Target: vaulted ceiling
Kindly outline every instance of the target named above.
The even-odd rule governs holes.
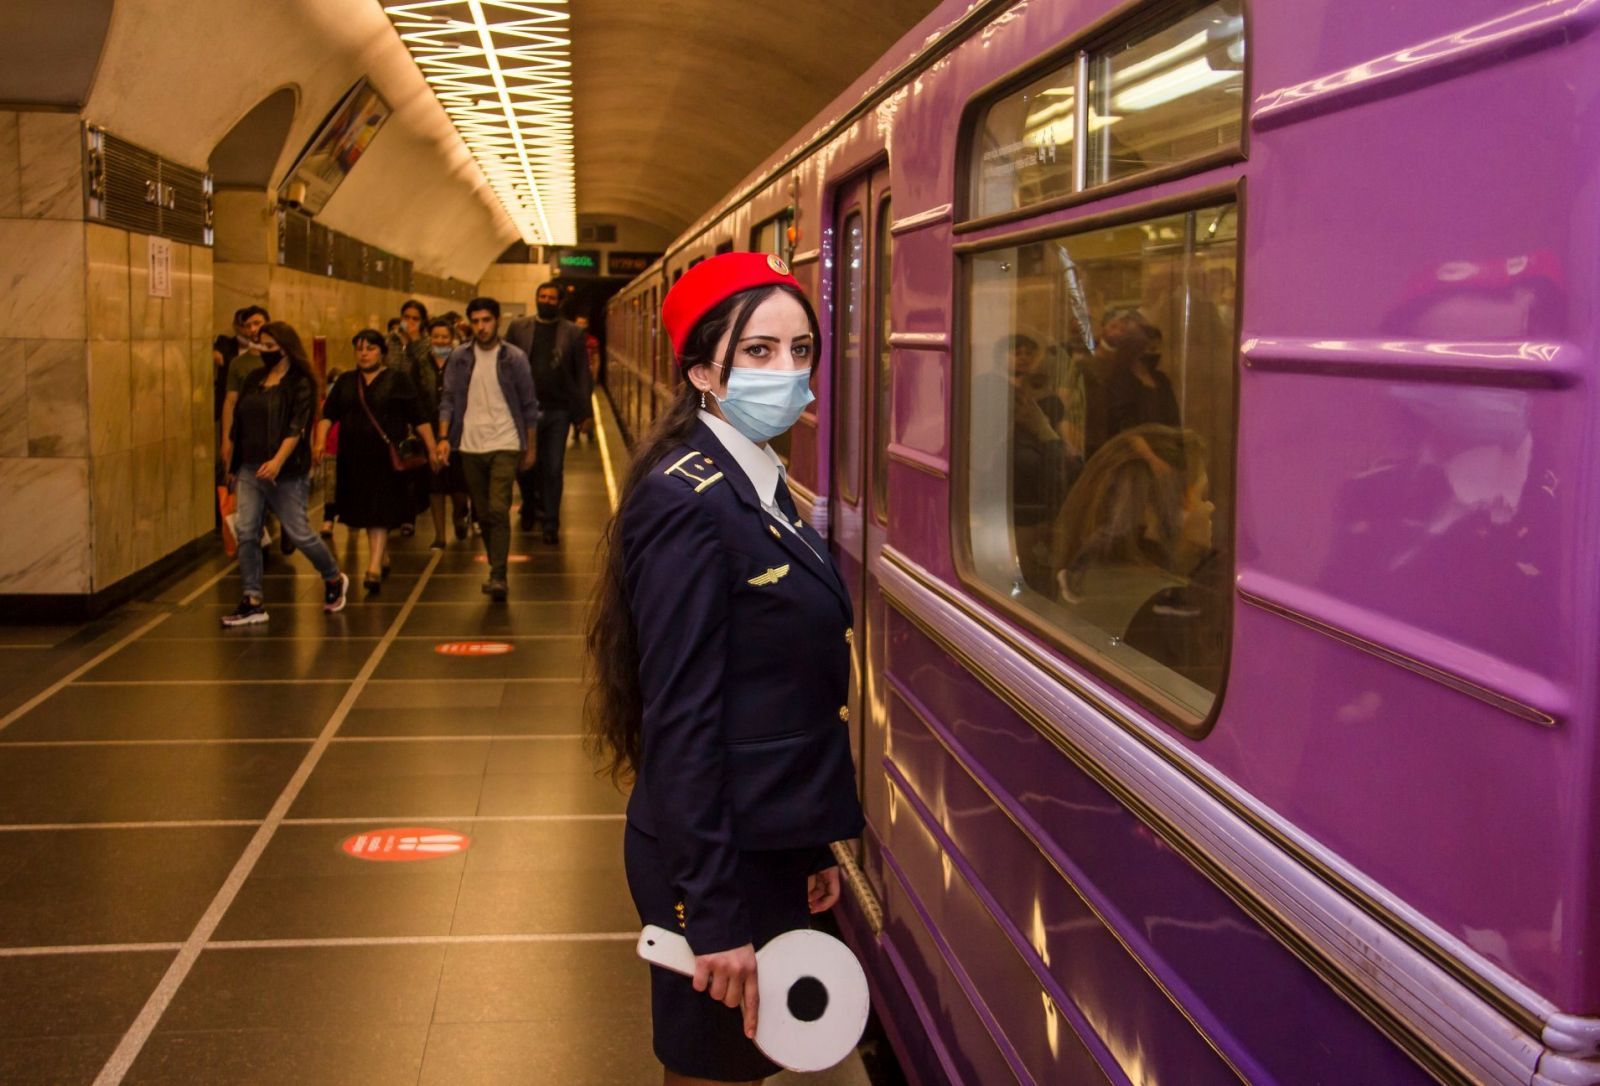
[[[425,270],[474,280],[517,233],[376,0],[55,0],[47,18],[38,4],[0,2],[0,38],[37,63],[13,65],[0,78],[0,100],[13,108],[79,108],[85,119],[180,163],[214,170],[220,183],[273,190],[328,110],[357,78],[367,76],[396,110],[384,131],[319,216],[326,224],[413,259]],[[676,236],[872,65],[886,50],[939,4],[929,0],[570,0],[578,215],[648,224],[662,240]]]
[[[582,0],[571,5],[578,211],[585,216],[623,216],[650,222],[676,236],[875,62],[890,46],[937,6],[936,0],[669,0]]]

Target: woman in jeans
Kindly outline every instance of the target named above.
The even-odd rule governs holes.
[[[338,422],[340,431],[336,494],[339,520],[352,529],[366,529],[370,562],[362,583],[370,594],[380,590],[389,532],[410,520],[415,513],[408,474],[394,470],[389,448],[399,446],[412,428],[421,436],[431,460],[434,447],[433,428],[408,372],[384,365],[388,342],[376,329],[365,329],[352,338],[357,368],[342,375],[329,392],[318,427],[314,454],[320,462],[328,428]]]
[[[310,430],[317,399],[317,384],[298,334],[285,322],[271,322],[259,334],[264,365],[246,379],[233,414],[230,438],[232,454],[228,467],[229,483],[236,487],[240,569],[243,582],[243,599],[236,610],[221,620],[228,627],[265,623],[268,619],[262,593],[263,561],[260,539],[262,521],[268,507],[279,517],[282,532],[312,563],[325,581],[324,610],[337,613],[345,606],[348,582],[328,548],[309,526],[307,508],[310,484],[311,451]]]

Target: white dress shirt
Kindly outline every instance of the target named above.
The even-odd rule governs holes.
[[[816,554],[816,550],[785,516],[775,501],[778,485],[786,485],[783,463],[768,444],[757,445],[725,420],[701,409],[697,414],[728,451],[737,466],[749,480],[764,510]]]

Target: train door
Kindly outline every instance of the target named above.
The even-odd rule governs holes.
[[[831,338],[833,356],[829,506],[830,549],[851,594],[855,621],[851,636],[856,664],[848,708],[852,742],[864,798],[872,791],[871,783],[882,775],[871,772],[871,751],[864,739],[874,730],[867,713],[871,702],[861,665],[874,655],[869,644],[880,629],[876,588],[870,573],[871,558],[882,545],[885,523],[872,515],[872,487],[877,476],[876,405],[878,396],[870,376],[877,371],[880,348],[887,350],[888,280],[883,248],[888,239],[888,168],[883,165],[846,182],[838,191],[834,211],[835,250]]]

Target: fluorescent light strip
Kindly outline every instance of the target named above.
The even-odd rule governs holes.
[[[575,181],[567,0],[429,0],[425,2],[383,4],[386,13],[524,239],[529,244],[560,245],[576,242]]]

